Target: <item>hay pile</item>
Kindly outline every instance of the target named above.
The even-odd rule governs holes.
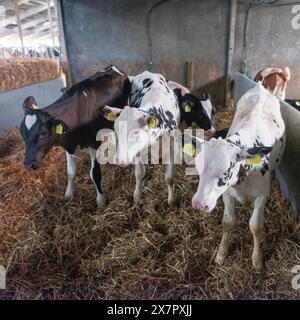
[[[96,208],[95,190],[88,176],[89,162],[88,157],[78,154],[84,160],[78,163],[78,175],[75,181],[75,196],[73,200],[63,199],[66,182],[66,161],[62,149],[52,150],[45,160],[45,168],[34,172],[25,172],[22,167],[23,153],[23,143],[17,131],[12,131],[0,144],[0,263],[7,268],[7,291],[0,291],[0,298],[65,299],[110,299],[114,298],[129,299],[194,299],[299,298],[300,292],[291,289],[292,266],[300,263],[300,243],[296,220],[293,216],[275,181],[272,184],[272,195],[266,206],[265,233],[263,244],[267,269],[261,274],[253,270],[251,264],[252,236],[248,227],[250,205],[238,205],[236,226],[233,230],[229,257],[224,266],[218,267],[212,262],[222,235],[221,223],[223,207],[222,200],[211,215],[204,215],[191,208],[191,199],[199,180],[194,176],[185,177],[183,166],[177,166],[176,183],[177,208],[169,209],[167,203],[167,191],[163,182],[164,166],[150,166],[144,182],[143,201],[139,206],[134,206],[132,200],[134,185],[133,167],[123,169],[109,165],[103,168],[104,188],[109,204],[102,212]],[[232,112],[224,112],[217,115],[217,128],[221,129],[230,122]]]
[[[54,60],[48,59],[39,59],[17,58],[0,58],[0,92],[3,92],[27,86],[45,81],[51,80],[57,78],[59,74],[58,66]]]

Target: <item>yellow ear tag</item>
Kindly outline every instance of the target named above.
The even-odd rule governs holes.
[[[255,165],[260,164],[262,160],[260,155],[258,154],[253,157],[246,160],[246,164],[249,165]]]
[[[192,157],[195,157],[196,155],[196,150],[195,146],[191,143],[187,144],[185,144],[183,148],[183,152],[188,155]]]
[[[192,112],[191,111],[191,106],[187,103],[185,103],[184,106],[184,111],[188,113]]]
[[[58,124],[56,127],[56,134],[63,134],[63,128],[62,124]]]
[[[31,105],[32,109],[38,109],[38,106],[34,103]]]
[[[105,118],[110,121],[115,121],[117,118],[117,114],[113,113],[114,112],[109,112],[109,113],[105,115]]]
[[[158,121],[156,117],[150,117],[148,120],[148,127],[151,128],[156,128],[158,124]]]
[[[296,101],[295,105],[296,103],[296,106],[300,107],[300,101]]]

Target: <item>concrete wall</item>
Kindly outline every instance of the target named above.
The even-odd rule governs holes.
[[[247,70],[253,78],[260,69],[265,67],[274,65],[283,67],[288,65],[291,69],[292,79],[288,85],[287,98],[296,99],[300,97],[300,29],[296,30],[292,28],[292,19],[296,17],[292,12],[293,5],[287,6],[254,6],[250,9],[249,13],[247,35]],[[239,70],[242,62],[243,42],[243,30],[248,1],[239,1],[235,35],[234,71]],[[280,1],[280,3],[289,2],[295,1]]]
[[[151,15],[151,32],[153,40],[153,71],[160,72],[169,78],[186,84],[186,61],[191,60],[194,65],[193,89],[205,88],[212,92],[212,96],[217,104],[224,104],[225,81],[228,46],[230,11],[231,0],[169,0],[154,9]],[[65,36],[73,80],[76,82],[90,75],[98,69],[113,63],[119,65],[126,72],[133,74],[138,73],[146,69],[150,69],[146,22],[147,12],[158,0],[85,0],[61,0],[64,20]],[[291,11],[293,6],[272,7],[268,6],[253,6],[249,13],[249,22],[247,34],[247,69],[252,77],[262,68],[271,65],[284,66],[288,65],[292,71],[293,80],[289,83],[288,98],[299,98],[300,68],[300,50],[298,50],[300,39],[300,30],[293,30],[291,22],[294,15]],[[233,72],[239,70],[242,62],[243,31],[248,0],[238,0],[237,12]]]
[[[162,73],[168,78],[186,84],[186,61],[191,60],[194,66],[193,88],[196,90],[202,87],[207,87],[212,93],[217,102],[222,104],[224,97],[228,31],[229,15],[229,2],[222,0],[173,0],[165,2],[154,10],[151,15],[150,29],[153,41],[153,71]],[[90,75],[97,70],[111,64],[118,64],[126,73],[135,74],[150,69],[146,22],[147,12],[159,0],[88,0],[84,1],[74,0],[62,0],[62,12],[64,19],[65,36],[72,78],[76,82]]]
[[[282,116],[286,127],[286,146],[280,167],[277,169],[276,174],[278,180],[282,191],[289,201],[295,214],[300,218],[300,183],[299,185],[300,177],[300,173],[298,165],[298,160],[300,156],[300,112],[288,104],[280,100]],[[235,106],[242,95],[248,90],[256,85],[254,82],[238,73],[235,78],[236,84],[234,92],[234,104]]]
[[[4,136],[8,131],[20,125],[20,121],[21,122],[24,115],[22,105],[24,100],[29,96],[34,96],[39,106],[40,107],[44,107],[53,102],[61,96],[61,90],[64,86],[64,80],[60,78],[25,87],[17,89],[2,93],[0,93],[0,109],[1,113],[0,120],[0,137]]]

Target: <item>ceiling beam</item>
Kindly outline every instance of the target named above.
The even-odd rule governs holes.
[[[26,10],[23,12],[22,13],[20,19],[21,17],[21,21],[27,18],[43,11],[46,11],[48,8],[47,4],[43,5],[42,5],[35,7],[34,7],[31,9]],[[5,24],[6,26],[13,23],[16,23],[16,18],[17,17],[13,16],[5,19]],[[54,7],[54,4],[52,0],[50,6],[50,7]]]
[[[42,39],[49,38],[49,40],[53,40],[51,39],[51,35],[49,34],[45,34],[47,35],[41,35],[35,38],[34,39],[34,40],[38,40]],[[56,37],[58,37],[58,31],[54,31],[55,38]]]
[[[25,37],[32,36],[34,38],[36,34],[45,32],[45,31],[49,30],[49,26],[45,25],[47,26],[41,26],[32,30],[24,30],[23,32],[23,36]],[[4,35],[6,36],[2,36],[0,40],[3,39],[7,40],[8,39],[15,37],[16,37],[17,33],[15,31],[15,33]],[[57,25],[55,23],[54,28],[57,29]],[[49,33],[50,35],[50,30]]]
[[[48,20],[45,15],[42,17],[38,17],[31,20],[27,22],[22,23],[22,28],[24,31],[29,28],[37,26],[43,22],[45,22]],[[16,27],[12,28],[1,28],[0,31],[0,37],[4,37],[9,35],[11,34],[15,34],[16,30]],[[56,21],[55,18],[54,21]]]
[[[4,3],[0,4],[5,7],[6,10],[14,10],[15,8],[12,1],[10,0],[5,1]],[[18,6],[20,6],[20,5],[28,3],[31,0],[19,0],[18,2]]]

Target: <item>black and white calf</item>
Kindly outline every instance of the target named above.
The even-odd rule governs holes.
[[[24,113],[24,118],[21,124],[20,130],[25,142],[26,149],[24,165],[26,169],[38,169],[42,164],[42,160],[53,146],[62,146],[66,151],[67,161],[68,185],[64,196],[69,197],[73,196],[73,182],[76,172],[74,157],[75,150],[79,147],[88,150],[91,160],[91,165],[90,176],[96,187],[97,193],[97,203],[99,207],[104,207],[105,201],[101,186],[101,175],[100,166],[96,159],[96,150],[101,143],[95,139],[99,130],[106,128],[113,128],[113,122],[103,116],[99,108],[107,104],[121,107],[127,104],[130,93],[130,83],[128,77],[114,66],[110,66],[91,77],[73,86],[56,101],[52,104],[42,109],[39,109],[33,97],[29,97],[25,100],[23,105]]]
[[[185,122],[189,127],[194,123],[200,128],[205,131],[206,135],[211,136],[215,134],[215,130],[212,123],[212,117],[215,113],[215,109],[207,92],[203,91],[199,99],[192,94],[189,89],[173,81],[167,81],[168,85],[175,93],[177,97],[179,104],[181,113],[180,122]]]
[[[196,158],[196,166],[200,176],[198,188],[192,200],[193,207],[202,211],[209,212],[215,208],[218,199],[222,194],[225,207],[223,221],[223,237],[215,260],[217,264],[222,264],[228,253],[229,239],[229,233],[234,223],[235,217],[234,210],[235,200],[242,202],[248,199],[254,200],[254,207],[250,222],[250,228],[254,238],[254,248],[252,256],[253,265],[260,270],[263,266],[263,256],[260,244],[263,234],[264,207],[269,193],[271,172],[273,172],[279,164],[284,150],[285,142],[285,126],[281,116],[279,101],[260,84],[246,92],[239,100],[234,118],[226,139],[212,139],[204,144],[204,154],[199,153]]]
[[[144,148],[157,142],[158,138],[165,135],[168,135],[177,128],[180,121],[180,111],[177,98],[174,92],[168,86],[165,79],[162,75],[146,71],[136,76],[130,77],[131,83],[131,107],[127,106],[123,110],[109,107],[105,107],[106,112],[112,112],[119,115],[115,122],[114,128],[117,135],[118,144],[116,155],[116,163],[121,166],[125,166],[129,164],[135,163],[136,186],[134,194],[134,199],[136,203],[141,199],[142,189],[142,181],[145,175],[145,168],[139,158],[139,154]],[[167,166],[165,180],[168,186],[168,205],[174,204],[174,153],[172,149],[170,152],[170,162]],[[126,131],[122,130],[121,126],[126,124]]]

